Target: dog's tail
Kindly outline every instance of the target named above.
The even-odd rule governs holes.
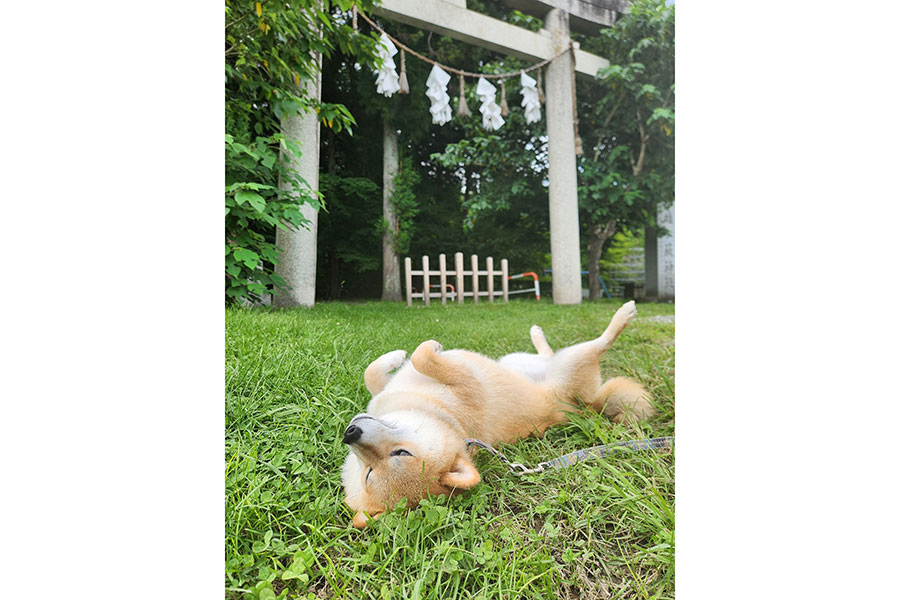
[[[646,419],[652,416],[655,411],[649,394],[640,383],[626,377],[615,377],[605,382],[598,391],[598,395],[593,402],[593,407],[615,422],[633,422]]]

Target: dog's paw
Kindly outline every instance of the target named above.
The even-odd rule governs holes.
[[[420,361],[430,359],[436,354],[441,352],[442,348],[441,344],[434,340],[428,340],[421,343],[412,354],[411,359],[414,364]]]
[[[532,337],[537,336],[543,336],[543,331],[541,327],[537,325],[533,325],[530,330],[530,334]]]
[[[406,358],[407,352],[401,349],[390,352],[384,355],[386,370],[389,371],[393,370],[401,366]]]
[[[420,344],[413,353],[410,359],[415,369],[421,373],[428,374],[435,358],[437,354],[442,351],[442,346],[434,340],[428,340]]]
[[[623,325],[627,325],[637,314],[637,309],[633,300],[622,305],[617,311],[614,317],[622,321]]]

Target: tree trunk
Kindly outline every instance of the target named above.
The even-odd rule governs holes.
[[[383,139],[384,152],[383,157],[383,216],[385,223],[385,227],[382,240],[383,256],[383,283],[382,300],[389,301],[402,301],[400,263],[396,251],[397,237],[399,233],[399,220],[393,200],[394,190],[394,179],[399,169],[399,160],[397,131],[386,118],[384,122]]]
[[[599,262],[602,254],[602,250],[607,240],[615,234],[616,230],[616,222],[611,220],[603,226],[599,224],[593,227],[588,247],[589,295],[589,300],[594,300],[601,297],[599,281]]]

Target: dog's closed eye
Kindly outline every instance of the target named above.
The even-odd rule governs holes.
[[[413,456],[410,452],[404,449],[398,449],[391,452],[389,456]]]

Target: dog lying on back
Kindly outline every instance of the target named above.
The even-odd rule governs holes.
[[[404,498],[411,509],[429,494],[446,495],[475,486],[481,479],[463,440],[474,437],[492,445],[501,442],[512,442],[529,435],[541,436],[548,426],[567,421],[567,411],[575,410],[576,398],[617,422],[645,419],[654,413],[649,396],[640,384],[622,376],[603,382],[597,362],[637,313],[633,300],[619,308],[601,337],[553,353],[538,325],[531,328],[531,339],[538,354],[514,353],[495,361],[476,353],[462,350],[444,351],[434,339],[421,343],[405,363],[406,352],[400,349],[383,355],[369,365],[363,377],[372,398],[366,412],[353,417],[342,439],[351,448],[341,472],[347,503],[356,512],[352,523],[359,529]]]

